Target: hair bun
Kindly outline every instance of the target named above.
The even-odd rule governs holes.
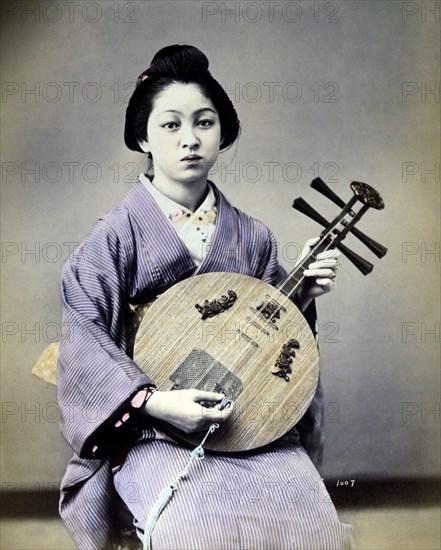
[[[155,54],[148,71],[149,76],[156,77],[183,78],[192,78],[208,72],[209,61],[205,55],[194,46],[182,45],[172,45],[163,48]]]

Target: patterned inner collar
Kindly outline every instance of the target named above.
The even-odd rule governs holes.
[[[145,174],[141,173],[138,178],[145,186],[152,196],[159,207],[170,222],[174,224],[179,224],[191,218],[200,222],[198,225],[205,225],[205,223],[213,223],[216,212],[216,200],[212,186],[208,183],[209,190],[206,197],[201,205],[193,212],[184,206],[165,196],[154,186],[149,178]]]

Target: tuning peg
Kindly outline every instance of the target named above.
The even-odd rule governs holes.
[[[311,206],[300,196],[293,201],[293,208],[299,211],[326,228],[330,223],[319,213]]]
[[[341,243],[339,241],[335,246],[365,275],[369,274],[373,268],[373,264],[369,262],[357,254]],[[293,208],[299,211],[315,221],[324,227],[328,227],[330,224],[325,218],[306,202],[303,198],[299,197],[293,201]]]
[[[319,192],[340,207],[344,208],[345,204],[343,200],[334,193],[320,177],[318,177],[311,181],[310,186],[314,189]]]
[[[374,265],[363,258],[341,243],[339,243],[335,246],[362,272],[363,275],[367,275],[373,270]]]
[[[352,227],[350,231],[355,236],[366,246],[379,258],[381,258],[385,256],[387,252],[387,248],[385,247],[362,232],[355,227]]]

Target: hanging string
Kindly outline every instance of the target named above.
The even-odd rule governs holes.
[[[155,502],[149,514],[145,525],[143,541],[143,550],[152,550],[152,533],[156,523],[160,515],[171,499],[181,479],[188,475],[189,469],[192,463],[196,460],[202,460],[205,456],[205,452],[203,446],[210,435],[219,427],[219,423],[212,423],[207,432],[199,445],[191,451],[189,460],[185,467],[181,470],[173,483],[162,490]],[[219,405],[219,410],[222,410],[226,407],[231,404],[231,400],[225,396]]]

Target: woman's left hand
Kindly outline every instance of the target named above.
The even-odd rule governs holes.
[[[317,261],[310,263],[304,273],[306,278],[297,295],[301,310],[304,311],[312,300],[322,295],[331,291],[335,285],[336,274],[340,264],[338,259],[340,256],[340,251],[336,249],[330,249],[317,255]],[[309,253],[315,244],[319,241],[319,237],[307,241],[302,251],[301,256],[297,264],[300,264]]]

